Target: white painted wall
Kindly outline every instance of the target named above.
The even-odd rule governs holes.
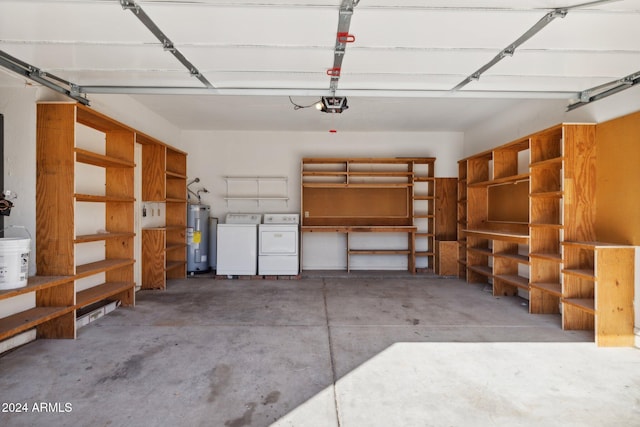
[[[211,206],[211,215],[223,219],[228,212],[255,212],[259,213],[278,212],[300,213],[300,162],[303,157],[386,157],[411,156],[436,157],[436,177],[457,177],[457,161],[463,154],[463,134],[451,132],[412,133],[407,132],[391,133],[354,133],[242,132],[185,131],[182,135],[182,145],[188,153],[188,167],[189,179],[200,178],[200,182],[192,186],[193,191],[205,186],[210,192],[202,194],[202,202]],[[225,201],[226,189],[225,176],[284,176],[288,178],[287,192],[289,202],[271,201],[258,203],[254,201]],[[328,234],[321,236],[304,235],[302,269],[342,269],[346,267],[344,236]],[[393,260],[383,260],[379,257],[368,257],[372,260],[360,264],[361,268],[381,268],[380,262],[385,262],[385,268],[406,268],[406,256]]]
[[[484,122],[477,126],[466,131],[464,141],[464,157],[470,156],[560,123],[599,123],[640,110],[640,87],[635,87],[625,91],[582,107],[570,112],[565,111],[569,100],[534,100],[524,101],[505,111],[493,120]]]

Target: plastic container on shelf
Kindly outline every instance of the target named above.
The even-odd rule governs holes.
[[[19,288],[26,286],[28,281],[29,260],[31,243],[31,237],[25,227],[19,226],[11,226],[4,229],[17,228],[23,229],[29,237],[6,237],[0,238],[0,290],[5,290]]]

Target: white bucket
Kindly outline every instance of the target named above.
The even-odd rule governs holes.
[[[6,237],[0,239],[0,290],[14,289],[26,286],[28,279],[29,262],[31,239],[29,238]],[[24,227],[15,227],[19,229]]]

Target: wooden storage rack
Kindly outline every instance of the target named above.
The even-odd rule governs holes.
[[[134,258],[134,149],[136,142],[160,147],[169,166],[161,172],[164,180],[163,195],[167,204],[167,240],[172,243],[166,248],[167,258],[171,264],[172,277],[186,277],[186,155],[79,103],[39,103],[37,107],[36,252],[37,276],[29,278],[27,286],[16,289],[0,291],[0,301],[28,294],[34,294],[36,306],[0,319],[0,341],[34,328],[38,338],[76,338],[76,311],[97,302],[117,300],[124,306],[133,306],[135,302],[135,286],[133,274]],[[78,207],[85,204],[104,211],[104,220],[91,224],[98,232],[86,234],[77,233],[76,225],[81,219]],[[79,165],[88,165],[99,170],[104,177],[104,187],[92,194],[75,191],[85,178]],[[104,258],[80,265],[77,254],[87,245],[95,245],[96,241],[104,243]],[[94,150],[83,148],[84,131],[84,126],[101,139],[103,145]],[[98,284],[83,284],[80,289],[78,281],[89,278]],[[153,177],[145,176],[144,183],[154,182]]]
[[[562,326],[568,329],[596,329],[596,342],[600,345],[630,345],[629,336],[632,323],[631,297],[627,292],[632,283],[633,260],[629,261],[630,249],[604,243],[578,243],[595,241],[595,124],[561,124],[462,160],[459,164],[458,213],[458,237],[460,245],[460,276],[473,283],[492,283],[494,295],[516,295],[519,288],[529,292],[529,312],[550,314],[559,313],[562,304]],[[615,252],[624,253],[626,269],[609,254]],[[619,287],[611,286],[612,274],[619,279]],[[594,297],[599,291],[604,298]],[[602,281],[594,270],[601,272]]]
[[[432,268],[434,253],[435,192],[436,180],[434,170],[435,158],[303,158],[301,166],[302,205],[301,214],[303,232],[334,232],[347,234],[347,270],[351,269],[349,260],[352,256],[367,255],[407,255],[409,271],[416,272],[416,258],[425,258],[424,264]],[[354,233],[407,233],[407,246],[403,249],[378,248],[374,249],[351,248],[349,236]]]
[[[142,187],[142,197],[144,202],[161,202],[166,204],[166,219],[165,226],[142,229],[142,289],[166,289],[166,280],[174,278],[182,278],[186,276],[186,255],[187,245],[186,240],[187,182],[186,153],[168,146],[144,134],[137,134],[137,142],[142,143],[142,172],[145,177]]]
[[[27,287],[0,293],[0,298],[8,298],[35,291],[36,307],[0,320],[1,327],[0,340],[35,327],[39,338],[75,338],[75,311],[101,300],[118,300],[125,306],[134,304],[133,258],[134,218],[133,172],[134,168],[134,130],[80,104],[60,103],[42,103],[37,105],[37,171],[36,194],[37,217],[36,234],[36,262],[39,276],[30,278]],[[105,222],[94,226],[105,231],[92,234],[78,235],[75,228],[76,205],[80,203],[98,204],[104,206]],[[85,164],[104,169],[105,182],[103,194],[90,194],[76,193],[75,187],[84,178],[76,173],[76,164]],[[95,152],[78,147],[78,126],[85,126],[104,135],[104,153]],[[76,252],[82,250],[82,245],[93,242],[104,242],[104,259],[84,264],[77,264]],[[77,290],[76,280],[103,274],[105,282],[83,290]]]

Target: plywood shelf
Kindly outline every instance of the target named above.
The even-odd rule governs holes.
[[[529,257],[525,255],[516,254],[510,253],[494,253],[493,256],[497,258],[501,258],[511,260],[521,264],[529,265],[530,264]]]
[[[133,197],[106,196],[99,195],[79,194],[75,194],[75,200],[78,202],[104,203],[131,203],[135,202],[135,198]]]
[[[7,299],[17,296],[32,292],[34,292],[51,288],[56,287],[62,284],[67,283],[73,280],[73,276],[33,276],[28,278],[28,281],[26,286],[19,288],[4,290],[0,290],[0,300]]]
[[[76,160],[78,162],[100,167],[133,168],[135,167],[135,163],[131,161],[121,159],[110,156],[103,155],[79,148],[75,148]]]
[[[565,274],[582,278],[587,280],[594,281],[596,278],[595,274],[593,270],[594,269],[564,269],[561,271]]]
[[[480,274],[490,278],[494,277],[493,273],[492,268],[488,266],[472,265],[467,264],[467,268],[472,271]]]
[[[166,173],[166,179],[172,179],[185,180],[188,178],[187,177],[184,173],[178,172],[174,172],[167,170]]]
[[[564,159],[564,157],[555,157],[548,159],[539,161],[534,163],[530,163],[530,168],[551,167],[557,168],[562,166],[562,163]]]
[[[73,307],[35,307],[1,319],[0,320],[0,341],[20,333],[36,327],[44,323],[55,319],[73,311]]]
[[[472,236],[492,240],[499,240],[517,243],[522,244],[527,244],[529,240],[529,235],[527,234],[510,232],[501,232],[490,230],[470,229],[466,229],[462,231],[464,231],[468,236]]]
[[[562,302],[566,304],[579,309],[583,311],[592,315],[596,315],[594,300],[590,298],[562,298]]]
[[[542,291],[556,297],[561,297],[562,295],[561,284],[559,283],[531,282],[530,284],[530,288],[534,288]]]
[[[136,283],[130,282],[108,282],[98,285],[97,285],[77,293],[75,309],[78,309],[86,306],[112,297],[118,294],[130,291],[132,293]]]
[[[500,178],[484,181],[476,182],[468,185],[468,187],[486,187],[495,185],[510,184],[520,182],[529,181],[529,173],[524,173],[526,174],[521,174]]]
[[[518,275],[506,274],[501,274],[499,275],[494,275],[495,278],[522,289],[529,290],[529,279]]]
[[[131,232],[109,232],[105,233],[99,233],[87,235],[79,235],[74,239],[74,243],[83,243],[99,241],[105,241],[110,239],[131,238],[135,236],[135,233]]]
[[[552,261],[558,263],[562,263],[562,256],[558,253],[530,253],[529,256],[531,258],[535,258],[544,260],[548,261]]]
[[[76,279],[82,278],[101,273],[121,268],[128,266],[133,265],[134,261],[133,259],[106,259],[104,260],[90,263],[76,266]]]

